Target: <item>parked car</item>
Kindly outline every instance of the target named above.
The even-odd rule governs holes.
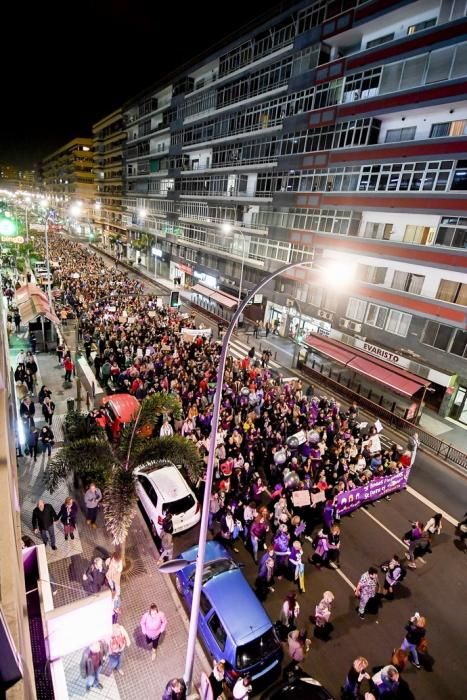
[[[333,696],[319,682],[304,671],[300,670],[292,675],[287,679],[276,683],[261,695],[261,700],[333,700]]]
[[[283,651],[272,622],[244,576],[240,568],[221,544],[215,541],[207,541],[198,626],[199,633],[209,652],[215,660],[225,659],[226,663],[228,682],[233,685],[238,676],[247,674],[251,677],[254,689],[268,682],[280,673]],[[193,563],[180,570],[176,575],[176,588],[189,606],[191,606],[198,546],[194,546],[179,556]]]
[[[137,495],[148,517],[153,534],[160,536],[165,511],[169,511],[172,515],[173,533],[175,534],[189,529],[198,523],[200,519],[200,506],[194,493],[186,481],[179,468],[172,463],[151,461],[135,469]]]
[[[105,426],[113,442],[118,440],[124,427],[132,420],[136,417],[140,407],[140,403],[133,395],[127,394],[115,394],[102,398],[102,404],[104,411],[106,424]]]

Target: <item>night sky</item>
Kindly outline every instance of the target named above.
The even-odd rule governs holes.
[[[77,0],[22,3],[18,0],[9,0],[2,8],[1,58],[0,161],[28,168],[75,136],[91,136],[92,124],[174,69],[264,12],[274,4],[263,0],[208,1],[204,2],[147,0]]]

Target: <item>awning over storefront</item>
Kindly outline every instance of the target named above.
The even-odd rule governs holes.
[[[49,305],[47,295],[38,287],[32,284],[28,284],[15,291],[16,301],[21,319],[24,323],[28,323],[40,316],[48,319],[54,324],[59,325],[59,320]]]
[[[382,360],[371,357],[366,353],[336,340],[310,335],[305,340],[306,344],[353,370],[370,378],[386,386],[393,391],[404,396],[411,397],[421,389],[430,385],[430,381],[409,372],[401,368],[390,366]]]
[[[197,284],[193,286],[191,291],[212,299],[227,308],[233,308],[238,305],[238,300],[234,297],[226,293],[205,286],[201,284]]]
[[[325,339],[319,336],[310,336],[304,341],[309,345],[323,353],[342,364],[346,365],[353,359],[354,355],[351,350],[351,348],[347,349],[329,344]]]

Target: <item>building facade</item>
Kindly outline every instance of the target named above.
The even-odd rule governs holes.
[[[93,213],[93,219],[105,242],[109,241],[109,236],[117,237],[126,240],[126,228],[122,221],[123,173],[123,148],[126,141],[126,133],[122,110],[119,109],[93,125],[94,175],[96,201]]]
[[[434,410],[467,425],[467,28],[466,3],[455,0],[386,1],[318,0],[296,4],[166,83],[158,85],[125,107],[128,135],[125,155],[126,207],[130,238],[151,234],[151,249],[161,254],[170,276],[190,287],[198,283],[236,297],[241,283],[246,292],[268,271],[283,263],[314,258],[319,266],[332,259],[355,268],[355,282],[343,292],[339,280],[302,269],[277,280],[273,288],[265,290],[258,313],[283,333],[302,336],[313,356],[328,361],[334,359],[332,351],[312,343],[317,334],[374,356],[428,381],[418,384],[424,399]]]
[[[43,187],[53,206],[58,209],[64,217],[69,217],[69,208],[79,203],[82,208],[79,218],[89,220],[94,206],[95,198],[95,190],[93,170],[93,139],[78,137],[67,143],[53,153],[42,160],[42,181]]]

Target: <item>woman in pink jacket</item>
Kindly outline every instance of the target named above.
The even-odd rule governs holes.
[[[155,659],[159,641],[161,634],[165,631],[167,624],[167,620],[165,614],[159,611],[156,604],[151,604],[149,611],[144,614],[141,620],[141,628],[144,635],[145,635],[147,644],[152,644],[151,660]]]

